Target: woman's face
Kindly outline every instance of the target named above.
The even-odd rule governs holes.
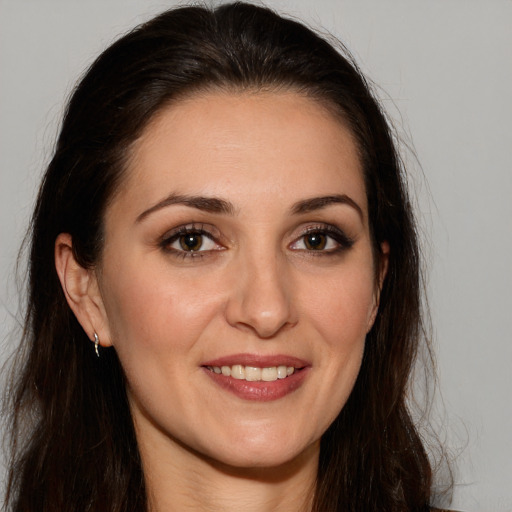
[[[166,108],[155,118],[135,144],[125,181],[106,212],[104,253],[97,276],[103,307],[101,341],[115,346],[127,378],[129,400],[140,444],[160,454],[177,449],[238,467],[273,466],[292,460],[309,449],[318,450],[320,437],[342,409],[352,389],[361,364],[366,334],[371,327],[379,300],[369,231],[367,201],[358,153],[349,131],[318,103],[292,92],[227,94],[219,92],[199,94]]]

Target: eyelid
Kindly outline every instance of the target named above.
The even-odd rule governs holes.
[[[223,250],[225,249],[224,245],[218,239],[221,238],[220,232],[213,226],[202,223],[199,224],[194,222],[178,226],[165,233],[160,239],[159,244],[164,250],[177,256],[184,257],[195,257],[204,256],[206,253]],[[187,235],[188,234],[197,234],[206,237],[216,244],[219,248],[193,251],[187,251],[169,247],[182,236]]]
[[[179,225],[166,231],[164,235],[160,238],[164,239],[168,239],[179,234],[194,233],[198,232],[199,233],[204,234],[214,239],[218,239],[221,238],[221,234],[219,230],[214,225],[203,222],[193,222],[187,222]]]
[[[304,248],[305,249],[295,249],[293,250],[302,251],[317,255],[339,253],[352,247],[355,242],[355,240],[349,236],[340,228],[331,224],[315,223],[302,228],[300,232],[289,246],[289,247],[293,249],[293,245],[298,243],[301,239],[310,234],[315,233],[323,234],[333,240],[337,245],[337,247],[329,249],[316,250]]]

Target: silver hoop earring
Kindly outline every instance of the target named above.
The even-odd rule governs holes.
[[[99,343],[99,338],[97,334],[98,333],[94,333],[94,338],[95,350],[97,357],[101,357],[99,355],[99,349],[98,351]]]

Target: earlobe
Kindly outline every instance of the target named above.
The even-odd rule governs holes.
[[[380,246],[380,250],[378,263],[378,272],[375,286],[374,299],[372,308],[367,327],[367,333],[370,331],[375,321],[377,315],[380,302],[380,295],[388,269],[390,248],[388,241],[383,241]]]
[[[86,269],[77,262],[74,255],[71,235],[67,233],[61,233],[57,238],[55,244],[55,266],[65,296],[69,306],[91,341],[95,341],[95,334],[99,337],[102,346],[111,346],[107,318],[94,269]]]

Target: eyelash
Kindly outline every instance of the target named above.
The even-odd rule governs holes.
[[[311,249],[301,249],[305,252],[312,256],[329,256],[338,254],[349,249],[354,245],[355,241],[340,229],[331,225],[320,224],[322,225],[309,226],[291,245],[295,244],[300,240],[310,235],[318,234],[326,236],[332,239],[338,246],[330,249],[315,250]]]
[[[222,248],[218,249],[187,251],[174,248],[170,246],[182,237],[188,235],[199,235],[205,237],[218,246],[223,247],[217,241],[215,236],[205,228],[203,224],[199,226],[195,224],[178,227],[170,233],[165,235],[159,244],[166,252],[170,253],[175,257],[184,259],[189,258],[201,258],[212,252],[224,250]],[[352,247],[355,241],[338,228],[334,226],[321,224],[323,225],[308,226],[289,246],[290,247],[298,243],[306,237],[314,234],[323,235],[331,239],[338,245],[335,248],[314,250],[315,249],[294,249],[315,257],[322,256],[329,256],[341,253]]]
[[[219,245],[212,233],[205,229],[203,225],[199,226],[195,224],[180,226],[165,236],[160,243],[160,245],[166,252],[170,253],[175,257],[184,259],[189,258],[200,258],[204,257],[206,253],[217,250],[223,250],[221,249],[213,249],[209,251],[200,250],[190,251],[181,250],[170,247],[173,243],[177,241],[182,237],[188,235],[200,235]]]

